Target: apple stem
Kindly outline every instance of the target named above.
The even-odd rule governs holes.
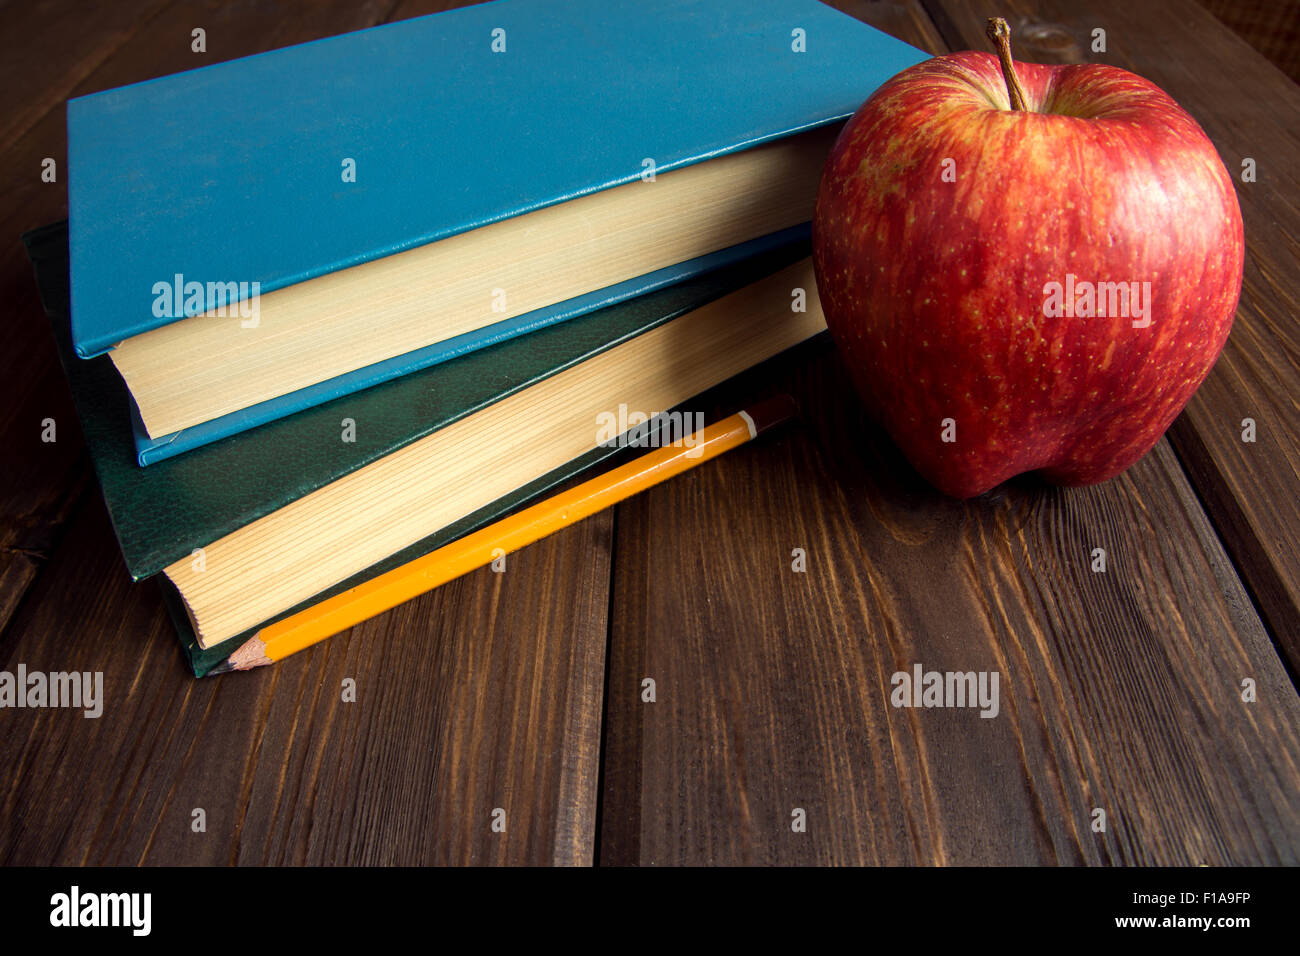
[[[1026,101],[1023,89],[1015,70],[1010,47],[1010,29],[1006,20],[1000,17],[988,18],[986,34],[996,47],[1012,110],[1027,111]]]

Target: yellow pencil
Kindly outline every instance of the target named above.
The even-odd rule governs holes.
[[[503,553],[510,553],[751,440],[767,429],[792,418],[796,410],[792,398],[780,395],[724,419],[688,437],[648,453],[631,462],[581,484],[262,629],[208,674],[250,669],[270,664],[487,564]]]

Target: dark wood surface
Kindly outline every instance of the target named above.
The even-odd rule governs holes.
[[[1008,15],[1025,60],[1100,60],[1138,71],[1169,90],[1206,128],[1231,172],[1255,157],[1259,181],[1238,184],[1248,238],[1245,290],[1229,346],[1206,384],[1154,452],[1116,481],[1068,491],[1021,478],[976,501],[954,502],[929,491],[861,411],[834,350],[818,342],[713,391],[700,406],[720,414],[762,395],[790,390],[802,404],[803,420],[511,557],[503,575],[484,569],[264,671],[195,682],[183,668],[155,584],[131,585],[118,555],[17,235],[65,214],[63,100],[70,96],[438,9],[445,3],[218,4],[137,0],[87,12],[76,2],[4,5],[0,291],[9,305],[1,364],[0,668],[104,671],[108,705],[98,721],[64,710],[4,710],[0,757],[7,770],[0,806],[0,863],[602,863],[1294,864],[1300,860],[1300,702],[1287,668],[1300,662],[1300,450],[1296,126],[1300,89],[1192,2],[1067,4],[1056,0],[839,0],[841,8],[930,52],[983,46],[983,17]],[[1000,672],[1000,714],[892,708],[889,675],[912,667]],[[60,162],[60,184],[39,181],[44,156]],[[1259,442],[1240,442],[1240,419],[1256,418]],[[194,26],[207,29],[208,54],[189,51]],[[58,442],[40,442],[42,419],[57,420]],[[1107,30],[1107,53],[1090,52],[1093,28]],[[1092,548],[1108,550],[1106,573],[1090,570]],[[206,833],[191,830],[194,809],[206,811]],[[805,811],[806,833],[791,830],[794,810]],[[356,702],[340,699],[347,678],[356,681]],[[1258,700],[1240,699],[1249,677]]]

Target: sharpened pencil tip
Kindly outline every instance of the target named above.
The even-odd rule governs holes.
[[[271,664],[272,660],[265,654],[266,645],[260,636],[262,632],[260,631],[251,638],[230,655],[228,662],[233,670],[243,671]]]
[[[203,676],[206,677],[214,676],[233,671],[236,669],[229,659],[227,659],[220,664],[207,671]]]

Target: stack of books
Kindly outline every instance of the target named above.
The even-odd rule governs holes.
[[[806,240],[821,169],[841,124],[880,83],[925,55],[813,0],[675,0],[654,4],[503,0],[343,35],[69,101],[69,221],[25,237],[127,567],[136,580],[162,573],[191,666],[201,676],[259,628],[465,534],[598,463],[683,402],[823,330]]]

